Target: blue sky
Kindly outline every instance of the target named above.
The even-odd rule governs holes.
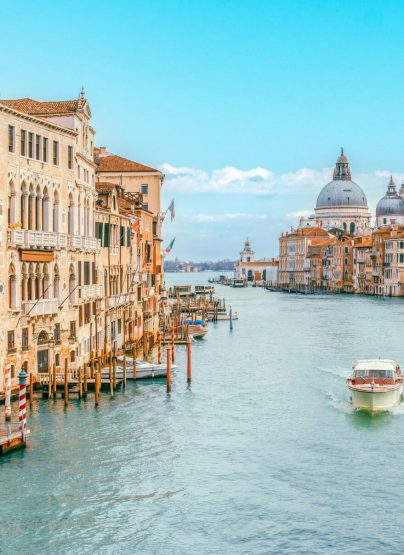
[[[236,256],[245,236],[249,235],[259,255],[275,255],[278,233],[296,222],[296,213],[312,210],[320,187],[327,181],[341,145],[345,146],[354,178],[364,189],[372,208],[384,192],[389,171],[400,181],[404,170],[403,98],[404,82],[404,42],[402,38],[404,2],[388,0],[372,2],[316,0],[175,1],[53,2],[21,2],[17,6],[2,1],[2,32],[0,36],[0,98],[28,96],[39,99],[76,98],[83,83],[93,112],[98,144],[107,146],[109,150],[161,168],[165,170],[164,203],[176,198],[177,219],[164,227],[167,240],[178,237],[172,256],[201,259]]]

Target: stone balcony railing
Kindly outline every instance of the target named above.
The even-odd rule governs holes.
[[[95,299],[103,297],[103,285],[99,284],[93,284],[91,285],[85,285],[80,287],[79,290],[78,295],[79,299],[86,301],[91,300],[95,300]]]
[[[38,301],[32,300],[23,302],[22,305],[23,313],[27,316],[33,317],[38,316],[57,314],[59,305],[59,299],[43,299]]]
[[[91,237],[76,235],[68,235],[69,243],[69,247],[73,249],[82,250],[89,252],[99,252],[101,248],[101,241],[95,237]]]
[[[130,299],[130,295],[126,293],[127,294],[122,294],[106,297],[106,308],[109,309],[118,307],[123,305]]]
[[[15,247],[32,248],[48,248],[50,249],[67,248],[67,236],[66,234],[50,231],[22,230],[24,229],[15,229],[11,230],[8,230],[8,244]]]

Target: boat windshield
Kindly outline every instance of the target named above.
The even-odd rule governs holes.
[[[355,375],[355,377],[368,378],[394,378],[394,371],[392,370],[383,370],[363,369],[359,369],[361,370],[356,370]]]

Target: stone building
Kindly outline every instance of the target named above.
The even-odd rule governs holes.
[[[142,207],[136,211],[140,237],[139,246],[139,257],[141,262],[140,275],[142,286],[142,296],[144,307],[144,320],[141,324],[141,330],[144,326],[150,340],[155,341],[158,328],[161,296],[165,294],[164,289],[164,272],[163,255],[161,247],[162,243],[162,224],[165,215],[161,210],[161,192],[164,176],[159,170],[108,152],[104,146],[96,150],[97,176],[99,180],[120,185],[125,192],[138,194],[142,195]]]
[[[385,196],[379,201],[376,207],[376,227],[387,226],[397,224],[404,224],[404,202],[400,189],[400,194],[397,193],[395,184],[391,175]]]
[[[326,229],[330,229],[337,228],[354,235],[359,235],[365,231],[370,225],[371,216],[369,211],[365,194],[359,185],[352,181],[348,160],[341,148],[341,154],[337,160],[333,175],[333,180],[325,185],[318,196],[315,209],[315,224],[319,227]]]
[[[47,372],[50,364],[62,365],[67,358],[71,366],[83,363],[93,347],[95,338],[94,322],[103,290],[98,286],[95,262],[100,245],[94,234],[95,166],[93,159],[94,131],[90,125],[91,113],[87,100],[82,96],[77,100],[49,102],[40,102],[27,98],[12,100],[0,100],[0,235],[0,315],[3,325],[0,331],[0,365],[11,364],[14,381],[20,368],[24,366],[31,372]],[[3,377],[0,372],[0,390]]]
[[[324,239],[331,237],[330,233],[323,229],[315,227],[306,227],[306,228],[294,230],[289,233],[283,233],[279,239],[279,273],[278,282],[281,287],[294,287],[303,288],[310,286],[310,273],[311,269],[310,264],[309,251],[312,241],[319,238]]]
[[[234,271],[235,278],[244,280],[251,283],[264,282],[273,285],[277,284],[278,274],[278,261],[274,259],[255,259],[255,251],[251,250],[250,242],[247,237],[243,249],[240,253],[240,260],[235,264]]]

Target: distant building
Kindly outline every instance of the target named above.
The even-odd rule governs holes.
[[[255,251],[252,251],[248,237],[245,242],[243,250],[240,253],[240,260],[234,265],[234,274],[236,279],[243,279],[248,282],[259,282],[263,281],[274,285],[277,283],[278,275],[278,261],[275,259],[265,259],[255,260]]]
[[[397,193],[395,184],[391,175],[385,196],[378,202],[376,209],[376,227],[380,227],[393,224],[404,224],[404,201],[401,195],[404,194],[403,188],[400,190],[400,194]]]

